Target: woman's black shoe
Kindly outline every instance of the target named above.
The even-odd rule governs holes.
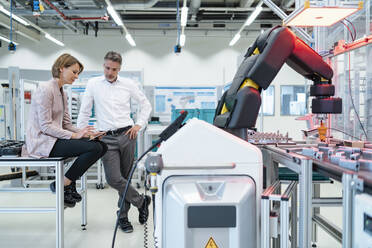
[[[76,187],[76,182],[74,181],[72,181],[71,185],[70,183],[71,187],[71,193],[73,197],[76,201],[76,202],[80,202],[82,199],[81,195],[77,192]]]
[[[76,201],[73,197],[71,191],[72,191],[71,188],[72,187],[71,184],[70,185],[64,186],[64,205],[65,207],[69,207],[71,208],[75,206],[76,205]],[[57,192],[56,191],[55,181],[50,184],[50,188],[53,193]]]

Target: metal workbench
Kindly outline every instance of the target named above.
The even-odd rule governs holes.
[[[323,227],[328,228],[328,232],[335,238],[342,242],[343,248],[351,248],[353,243],[352,236],[352,221],[354,201],[354,197],[357,192],[366,192],[372,195],[372,172],[366,171],[352,171],[329,162],[325,159],[321,160],[314,159],[294,152],[302,147],[313,146],[304,144],[302,145],[259,145],[262,152],[264,165],[266,166],[266,185],[272,185],[278,177],[278,169],[279,163],[299,174],[299,236],[298,238],[299,247],[311,247],[311,243],[312,235],[314,231],[312,227],[312,221],[317,221],[318,225],[324,223]],[[318,172],[323,175],[327,176],[337,181],[342,182],[343,188],[342,207],[343,205],[343,223],[342,230],[339,230],[331,224],[327,223],[315,214],[313,215],[313,204],[318,206],[322,205],[322,201],[315,203],[313,199],[312,171]],[[341,202],[336,198],[331,198],[324,200],[330,204]]]
[[[0,213],[45,213],[56,212],[56,248],[64,248],[64,183],[64,166],[75,158],[48,158],[38,159],[22,157],[0,157],[0,167],[21,167],[24,171],[26,167],[55,167],[56,191],[56,198],[55,207],[25,207],[21,208],[15,207],[0,207]],[[81,183],[80,192],[82,196],[82,202],[81,206],[82,220],[81,225],[83,230],[85,230],[87,223],[87,205],[86,174],[84,174],[81,179]],[[21,188],[0,188],[0,192],[50,192],[49,188]]]
[[[307,157],[294,153],[288,154],[286,151],[274,146],[260,146],[263,156],[263,161],[266,168],[266,185],[271,185],[278,177],[277,169],[280,163],[281,164],[289,168],[299,174],[299,227],[298,237],[299,247],[311,247],[312,209],[311,207],[312,197],[312,160]]]

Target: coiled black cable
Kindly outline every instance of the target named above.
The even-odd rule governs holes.
[[[144,224],[144,248],[148,248],[149,247],[148,244],[149,246],[148,241],[149,243],[148,236],[148,223],[147,220]],[[145,180],[145,184],[144,186],[145,190],[144,194],[146,197],[147,193],[147,188],[148,190],[147,183],[147,176],[146,174]],[[154,206],[154,203],[153,204]]]
[[[120,204],[119,214],[117,216],[116,225],[115,223],[115,228],[113,236],[112,244],[112,248],[114,248],[116,237],[117,231],[119,224],[119,218],[120,214],[123,210],[125,200],[133,175],[139,161],[149,152],[163,141],[160,139],[154,143],[149,149],[144,152],[134,164],[130,172],[125,189],[123,193],[123,196],[121,201]]]

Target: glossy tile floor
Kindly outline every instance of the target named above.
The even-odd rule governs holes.
[[[65,236],[64,240],[66,248],[110,248],[114,230],[117,195],[114,190],[107,186],[102,190],[95,189],[95,185],[91,185],[88,190],[88,223],[87,230],[83,231],[80,226],[81,220],[81,209],[79,204],[74,208],[65,210]],[[0,248],[51,248],[55,247],[55,216],[52,212],[42,214],[0,214]],[[53,206],[55,197],[50,193],[10,193],[0,192],[0,207],[15,206],[19,207],[26,206]],[[117,238],[115,247],[126,248],[135,248],[144,247],[144,226],[138,223],[138,212],[136,208],[132,207],[130,211],[130,219],[134,227],[134,232],[130,234],[123,233],[122,231],[118,230]],[[324,248],[337,248],[342,246],[340,244],[319,228],[317,247]],[[342,212],[341,208],[323,208],[321,213],[340,226],[342,222]],[[322,194],[337,196],[341,194],[341,185],[337,183],[333,185],[324,185],[321,189]],[[154,247],[152,236],[152,212],[149,219],[149,239],[151,240],[148,247]],[[9,185],[9,182],[0,182],[0,188]]]

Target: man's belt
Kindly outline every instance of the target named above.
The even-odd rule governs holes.
[[[130,129],[133,126],[126,126],[126,127],[115,129],[117,130],[110,130],[106,132],[106,135],[118,135]]]

